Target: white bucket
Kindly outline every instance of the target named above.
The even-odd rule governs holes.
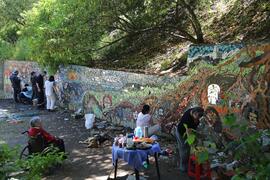
[[[86,129],[91,129],[93,127],[95,119],[95,115],[93,114],[85,114],[85,125]]]

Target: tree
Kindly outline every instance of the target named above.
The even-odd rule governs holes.
[[[18,39],[19,35],[18,37],[17,31],[19,30],[20,26],[24,25],[24,18],[20,15],[26,10],[31,9],[33,3],[37,1],[38,0],[0,0],[0,27],[1,25],[0,34],[1,39],[2,39],[10,43],[15,44]]]
[[[103,59],[105,54],[112,51],[114,54],[134,46],[138,46],[136,40],[150,34],[160,34],[173,36],[182,39],[197,43],[203,42],[203,35],[199,21],[195,13],[196,8],[199,4],[197,0],[113,0],[109,1],[99,0],[84,1],[68,0],[61,0],[57,1],[51,0],[41,0],[35,4],[33,8],[23,14],[23,21],[24,25],[22,29],[23,36],[29,39],[32,51],[32,58],[45,65],[56,66],[60,64],[87,64],[96,60]],[[114,48],[119,46],[121,48]]]

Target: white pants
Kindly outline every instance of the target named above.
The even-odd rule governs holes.
[[[54,104],[55,106],[56,99],[55,95],[49,95],[51,96],[46,96],[47,102],[47,109],[50,110],[48,109],[53,110],[54,108]]]

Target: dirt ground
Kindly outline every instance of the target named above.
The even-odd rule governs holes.
[[[38,115],[42,118],[45,129],[50,133],[64,139],[66,147],[66,151],[69,153],[68,158],[64,164],[50,175],[42,179],[47,180],[83,180],[87,179],[92,180],[104,180],[109,178],[113,178],[114,172],[111,157],[111,146],[99,148],[88,148],[84,145],[78,143],[88,138],[91,130],[87,130],[84,126],[84,119],[77,120],[71,117],[71,113],[65,110],[59,110],[55,112],[48,112],[44,110],[37,110],[29,105],[18,104],[14,104],[12,100],[0,100],[0,114],[8,114],[8,118],[2,117],[0,115],[0,144],[7,143],[12,146],[16,146],[19,145],[21,149],[27,144],[27,136],[20,133],[27,130],[29,126],[29,121],[32,116]],[[189,179],[186,174],[181,174],[178,169],[176,169],[172,162],[168,159],[160,157],[159,160],[161,175],[161,179],[168,179],[172,180],[183,179]],[[118,175],[118,179],[127,179],[128,176],[133,173],[132,167],[130,167],[120,160],[119,162]],[[157,178],[155,166],[153,158],[150,161],[150,167],[139,174],[148,180],[156,180]],[[22,122],[18,123],[13,123],[17,121],[9,121],[14,119]]]

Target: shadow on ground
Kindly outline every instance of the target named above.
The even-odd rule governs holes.
[[[30,118],[35,115],[39,115],[43,119],[43,123],[46,130],[52,134],[64,139],[67,152],[69,153],[68,160],[60,167],[54,170],[52,174],[42,178],[45,180],[83,180],[87,179],[92,180],[104,180],[109,178],[113,178],[114,174],[111,159],[111,148],[110,146],[99,148],[87,148],[78,142],[89,138],[90,131],[85,129],[83,120],[76,120],[71,118],[69,112],[64,110],[59,110],[55,112],[48,112],[44,110],[37,110],[28,105],[14,104],[12,100],[0,100],[0,112],[4,112],[9,117],[0,117],[0,144],[7,143],[12,146],[16,146],[19,145],[21,149],[27,144],[27,137],[20,133],[28,129]],[[168,179],[173,180],[182,179],[184,180],[189,178],[185,174],[181,174],[178,170],[173,168],[170,163],[168,163],[160,159],[160,163],[161,179]],[[127,179],[128,175],[133,173],[132,168],[126,165],[123,161],[119,161],[119,166],[117,174],[118,179],[124,180]],[[149,168],[139,173],[148,180],[156,180],[157,178],[154,160],[150,159],[151,164]],[[63,119],[68,118],[68,121]]]

